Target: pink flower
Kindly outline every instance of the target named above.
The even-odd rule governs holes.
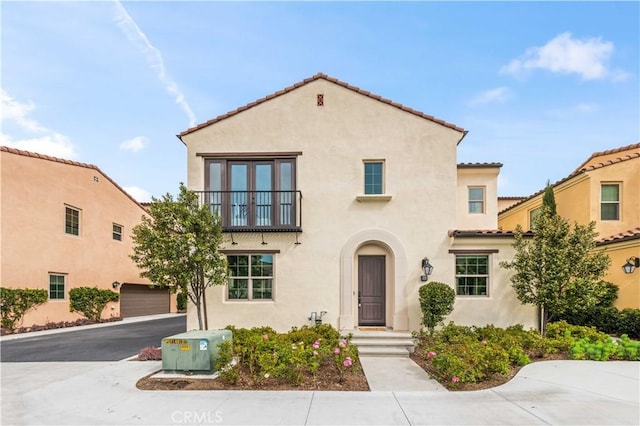
[[[481,343],[486,346],[487,345],[487,341],[486,340],[482,340],[482,342]]]
[[[333,352],[335,353],[333,354],[337,354],[336,355],[340,353],[340,349],[339,348],[335,348]]]
[[[346,357],[346,358],[343,363],[344,366],[347,367],[351,366],[352,365],[352,361],[350,357]]]
[[[457,383],[461,380],[460,379],[458,376],[454,376],[452,379],[452,382]]]
[[[263,334],[263,340],[268,340],[269,337],[268,334]]]
[[[434,352],[428,352],[427,357],[429,359],[430,359],[436,356],[436,353]]]
[[[313,344],[312,346],[316,349],[318,349],[320,345],[320,341],[318,340],[316,340]]]
[[[313,352],[313,356],[318,356],[318,351],[314,350]]]
[[[348,342],[344,339],[341,339],[339,343],[339,346],[344,348],[345,346],[346,348],[347,343]]]

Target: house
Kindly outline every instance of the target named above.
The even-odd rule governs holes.
[[[134,316],[175,311],[175,296],[172,301],[168,291],[150,287],[151,282],[140,277],[140,272],[129,257],[132,252],[131,230],[146,213],[145,209],[96,166],[2,146],[1,150],[0,183],[1,206],[0,285],[10,288],[33,288],[48,289],[49,301],[28,312],[23,319],[22,326],[42,325],[49,322],[72,321],[82,317],[69,311],[69,289],[85,286],[112,290],[120,293],[121,301],[107,305],[103,317]]]
[[[421,320],[418,292],[425,280],[445,282],[455,288],[458,294],[453,313],[447,318],[461,324],[536,325],[535,308],[521,305],[511,287],[506,271],[498,266],[499,261],[513,259],[513,234],[497,231],[497,179],[501,163],[457,164],[457,147],[467,132],[462,128],[320,73],[275,93],[189,129],[177,135],[187,148],[188,188],[199,193],[201,200],[222,216],[230,274],[227,285],[210,288],[206,295],[209,327],[218,328],[231,324],[241,327],[269,325],[281,331],[319,319],[346,331],[368,326],[407,331],[419,329]],[[197,327],[194,309],[188,309],[188,329]]]
[[[605,250],[612,262],[604,279],[619,286],[618,300],[614,303],[617,308],[640,308],[640,269],[625,274],[622,267],[628,262],[635,264],[636,259],[640,258],[640,189],[640,143],[594,153],[584,162],[565,178],[553,184],[557,212],[571,223],[576,222],[585,225],[594,220],[599,237],[596,246]],[[530,229],[533,219],[541,210],[544,189],[529,197],[525,198],[501,211],[498,216],[499,228],[508,230],[520,225],[525,229]]]

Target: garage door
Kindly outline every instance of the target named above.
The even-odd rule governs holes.
[[[170,296],[167,289],[151,288],[147,285],[123,284],[121,288],[120,297],[120,304],[121,316],[128,317],[168,313],[170,312]]]

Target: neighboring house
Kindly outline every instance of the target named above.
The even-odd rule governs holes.
[[[622,308],[640,308],[640,268],[629,274],[624,273],[622,267],[630,258],[633,264],[640,256],[640,143],[593,154],[567,177],[553,184],[557,212],[571,223],[575,222],[585,225],[592,221],[596,223],[595,228],[599,235],[597,246],[605,250],[612,262],[605,280],[617,284],[619,288],[619,294],[615,306]],[[530,230],[533,219],[541,210],[544,189],[502,211],[498,215],[500,229],[513,230],[518,225]]]
[[[151,288],[148,280],[140,278],[139,271],[129,256],[132,252],[131,230],[146,213],[145,209],[96,166],[15,149],[2,146],[1,151],[0,180],[1,211],[0,285],[9,288],[46,288],[50,296],[48,302],[27,313],[23,321],[22,326],[42,325],[50,322],[69,321],[81,318],[80,314],[69,312],[69,290],[75,287],[90,286],[120,292],[121,300],[106,307],[102,317],[132,316],[175,311],[175,306],[166,290]]]
[[[228,284],[207,290],[209,327],[270,325],[280,330],[303,325],[324,312],[323,321],[345,330],[369,326],[403,330],[419,330],[421,319],[418,291],[423,282],[423,262],[434,266],[428,281],[446,282],[458,291],[454,311],[447,319],[461,324],[536,325],[535,308],[521,305],[511,287],[506,271],[498,266],[499,261],[513,259],[513,234],[497,231],[497,177],[501,164],[456,164],[457,147],[467,133],[464,129],[319,73],[303,81],[178,134],[188,153],[188,187],[200,194],[201,200],[222,216],[230,274]],[[188,328],[198,327],[193,309],[188,309]]]

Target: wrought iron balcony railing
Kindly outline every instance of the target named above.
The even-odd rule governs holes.
[[[301,191],[196,191],[200,199],[201,205],[209,205],[212,212],[220,215],[223,219],[223,230],[235,232],[301,232],[302,212],[302,196]]]

